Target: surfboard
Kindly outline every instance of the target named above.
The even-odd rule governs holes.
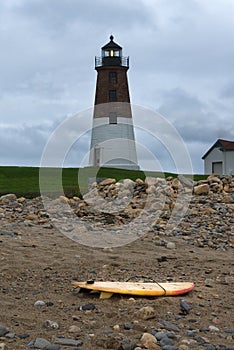
[[[146,296],[175,296],[185,294],[191,291],[195,287],[194,283],[188,282],[168,282],[164,283],[148,282],[128,282],[96,281],[88,281],[86,282],[72,281],[73,286],[94,291],[100,292],[100,298],[110,298],[114,293],[121,294],[131,295]]]

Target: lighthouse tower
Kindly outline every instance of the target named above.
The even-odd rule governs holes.
[[[114,42],[114,38],[111,34],[109,43],[102,47],[101,52],[101,57],[95,57],[95,67],[97,74],[95,101],[93,117],[93,124],[91,140],[90,155],[89,162],[91,166],[100,167],[108,167],[128,169],[138,169],[134,132],[132,120],[132,115],[128,85],[127,74],[129,67],[129,57],[122,57],[122,47]]]

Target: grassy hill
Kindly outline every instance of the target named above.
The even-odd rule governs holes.
[[[145,179],[146,176],[160,177],[175,176],[176,174],[155,172],[130,170],[107,168],[103,168],[99,169],[91,167],[87,167],[85,168],[67,168],[59,169],[62,173],[62,183],[64,192],[68,197],[79,196],[87,190],[88,183],[88,179],[93,177],[104,178],[109,178],[107,177],[115,178],[117,181],[128,178],[134,180],[138,178]],[[36,167],[1,166],[0,167],[0,195],[11,193],[15,193],[18,197],[23,196],[29,198],[40,196],[39,178],[40,172],[40,168]],[[54,179],[54,168],[46,168],[45,170],[48,177],[48,191],[52,193],[56,191],[56,185]],[[201,175],[196,175],[196,179],[205,177]]]

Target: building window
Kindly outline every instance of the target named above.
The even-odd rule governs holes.
[[[113,102],[117,101],[117,99],[116,90],[109,90],[109,102]]]
[[[113,84],[117,83],[117,73],[115,72],[110,72],[109,75],[109,83],[113,83]]]
[[[109,116],[109,124],[117,124],[117,115],[118,114],[111,112]]]

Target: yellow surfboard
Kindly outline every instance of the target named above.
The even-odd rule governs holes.
[[[174,296],[184,294],[189,292],[195,287],[194,283],[188,282],[168,282],[164,283],[140,282],[128,282],[96,281],[92,281],[82,282],[72,281],[73,286],[78,287],[82,289],[86,289],[101,292],[100,298],[110,298],[114,293],[130,295],[147,296]]]

